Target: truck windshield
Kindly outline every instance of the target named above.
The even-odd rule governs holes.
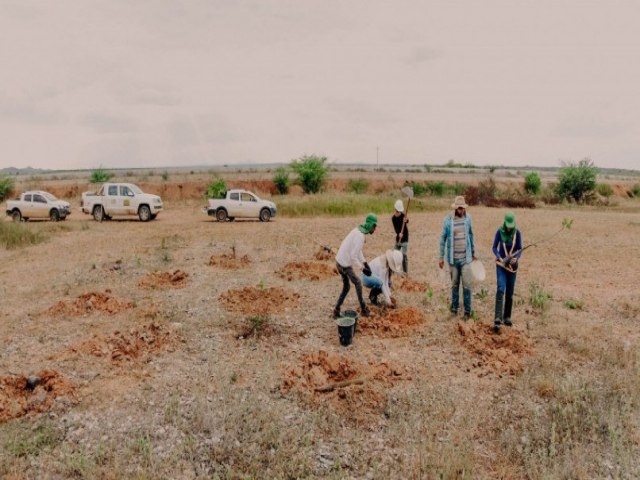
[[[56,201],[57,199],[55,196],[47,192],[42,192],[43,196],[49,201]]]
[[[143,192],[140,188],[135,185],[131,184],[128,184],[129,189],[135,193],[137,195],[143,194]]]

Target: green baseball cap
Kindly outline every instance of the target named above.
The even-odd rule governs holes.
[[[370,233],[373,228],[373,227],[377,225],[377,217],[374,213],[369,213],[366,218],[364,224],[360,225],[359,228],[362,233],[366,234]]]
[[[504,223],[507,228],[511,229],[515,228],[516,224],[515,219],[515,215],[514,213],[509,211],[505,214],[504,219]]]

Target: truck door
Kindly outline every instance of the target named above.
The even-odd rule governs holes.
[[[240,196],[239,192],[231,192],[229,195],[228,201],[224,203],[226,203],[228,215],[230,217],[242,217],[242,212],[240,208]]]
[[[33,199],[32,206],[30,216],[36,218],[49,218],[49,206],[45,197],[39,194],[33,194]]]
[[[106,192],[106,196],[103,197],[103,203],[105,211],[109,215],[121,215],[125,213],[123,208],[123,204],[122,200],[119,196],[118,187],[117,185],[109,185]]]
[[[259,215],[259,205],[256,198],[252,194],[248,192],[241,192],[241,204],[240,206],[245,213],[245,216],[253,218],[257,218]]]
[[[32,216],[33,208],[32,201],[32,195],[30,194],[25,194],[23,197],[22,208],[21,206],[22,215],[23,217],[27,217],[28,218]]]
[[[132,215],[137,214],[138,205],[134,197],[135,197],[134,193],[131,189],[126,186],[119,186],[119,202],[121,202],[123,214]]]

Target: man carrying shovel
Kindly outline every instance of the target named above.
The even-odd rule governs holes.
[[[402,200],[398,199],[395,203],[394,208],[395,210],[391,220],[396,234],[395,249],[401,251],[402,255],[402,269],[405,274],[408,273],[408,250],[409,232],[407,224],[408,220],[404,212],[404,206]]]
[[[363,250],[366,234],[373,234],[377,225],[377,216],[372,213],[367,215],[364,224],[353,229],[342,242],[336,256],[336,266],[338,271],[342,278],[343,284],[343,288],[335,306],[333,313],[333,318],[339,318],[341,315],[340,309],[350,289],[350,282],[354,284],[361,309],[361,313],[363,317],[369,316],[370,312],[363,299],[362,292],[362,284],[357,274],[355,273],[354,268],[361,269],[365,275],[371,275],[371,270],[364,257]]]
[[[518,261],[522,253],[522,241],[520,231],[516,228],[515,215],[511,212],[507,212],[504,217],[504,221],[501,227],[496,231],[492,249],[496,259],[497,288],[495,300],[494,332],[499,332],[502,324],[506,326],[512,326],[511,314],[512,310],[512,301],[515,285],[518,266]]]

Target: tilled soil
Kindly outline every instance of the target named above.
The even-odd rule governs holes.
[[[395,280],[397,287],[401,290],[407,292],[426,292],[428,287],[426,283],[422,282],[406,277],[401,277],[397,280]]]
[[[533,353],[529,340],[521,333],[513,328],[503,327],[500,333],[493,333],[492,325],[469,321],[467,322],[458,322],[455,331],[462,345],[479,360],[473,364],[474,368],[489,369],[496,372],[514,375],[521,371],[524,358]]]
[[[63,396],[68,398],[72,402],[76,401],[76,386],[57,372],[53,370],[45,369],[34,376],[38,379],[34,387],[29,387],[27,377],[21,375],[17,376],[13,375],[0,377],[0,422],[6,421],[10,419],[37,413],[45,412],[51,409],[56,399]]]
[[[76,300],[70,301],[59,301],[46,311],[51,315],[83,316],[95,312],[100,312],[113,315],[125,310],[133,308],[134,304],[130,301],[120,300],[111,295],[111,289],[106,289],[105,293],[91,292],[80,295]]]
[[[280,271],[276,272],[278,276],[287,280],[290,281],[301,279],[306,279],[316,281],[328,278],[338,274],[336,267],[320,261],[315,262],[291,262],[285,265]]]
[[[238,290],[230,290],[220,295],[220,301],[227,310],[248,315],[265,315],[279,313],[294,308],[298,305],[300,296],[298,293],[279,287],[260,288],[254,287],[246,287]]]
[[[380,308],[372,306],[370,308],[372,313],[370,317],[359,317],[357,325],[357,331],[365,335],[372,335],[377,337],[396,338],[409,336],[413,334],[418,327],[426,322],[427,318],[423,312],[417,308],[412,306],[403,308],[393,309]]]
[[[162,271],[151,272],[145,275],[138,283],[139,287],[148,289],[161,288],[183,288],[187,285],[189,274],[179,269],[172,272],[160,272]]]
[[[285,367],[284,378],[280,390],[286,395],[291,393],[296,395],[305,403],[313,406],[324,405],[343,414],[346,420],[368,421],[371,414],[379,414],[384,410],[386,403],[386,390],[399,380],[410,380],[409,376],[404,368],[390,365],[387,361],[376,362],[356,361],[345,356],[332,354],[320,349],[320,351],[303,355],[298,365]]]

